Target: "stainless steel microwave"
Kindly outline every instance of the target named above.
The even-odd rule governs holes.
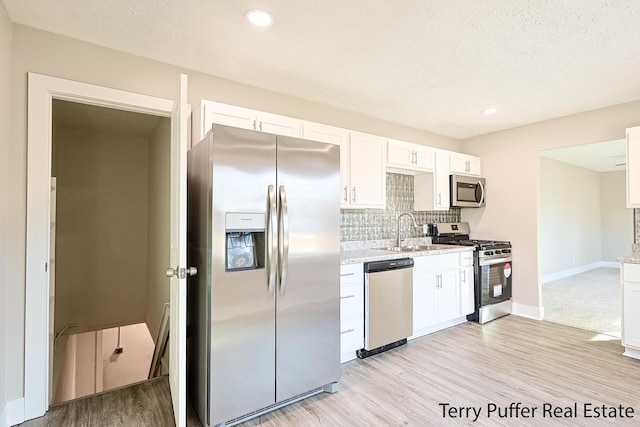
[[[484,178],[453,174],[450,177],[450,205],[453,207],[481,207],[485,206],[485,195],[486,187]]]

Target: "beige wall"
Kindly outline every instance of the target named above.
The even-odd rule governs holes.
[[[147,270],[147,287],[146,320],[148,329],[154,341],[156,339],[164,303],[169,302],[169,282],[164,272],[169,266],[170,228],[170,145],[171,139],[170,118],[161,119],[155,132],[149,140],[148,149],[149,166],[148,189],[148,219]]]
[[[602,254],[601,257],[602,261],[609,262],[617,262],[618,257],[631,252],[631,245],[633,241],[633,209],[626,208],[626,175],[625,171],[619,171],[617,172],[606,172],[600,174],[601,201]]]
[[[90,331],[121,325],[144,322],[146,314],[147,270],[147,213],[148,169],[147,158],[148,142],[145,138],[60,128],[53,143],[55,164],[54,168],[57,178],[56,291],[55,331],[73,323],[80,324],[74,332]]]
[[[10,293],[8,289],[9,282],[7,273],[7,234],[8,224],[7,220],[8,206],[7,200],[11,200],[8,190],[8,152],[10,137],[10,108],[11,66],[12,26],[3,3],[0,3],[0,200],[4,201],[0,205],[0,414],[3,413],[7,399],[7,379],[6,374],[8,366],[5,361],[7,354],[17,338],[16,334],[7,335],[7,328],[8,320],[16,321],[18,318],[13,318],[14,310],[10,311],[9,301],[15,301],[15,297],[21,290],[21,286],[13,286]]]
[[[12,193],[7,197],[10,221],[8,243],[12,249],[7,260],[8,281],[13,284],[7,299],[11,318],[24,319],[26,206],[26,149],[27,73],[32,72],[170,99],[175,96],[180,71],[189,74],[189,102],[193,108],[193,135],[199,135],[200,123],[200,100],[204,98],[313,121],[451,150],[458,150],[461,144],[456,140],[321,105],[196,72],[134,56],[19,25],[14,25],[11,66],[11,108],[16,114],[11,120],[10,133],[8,180]],[[12,328],[7,347],[12,349],[7,358],[7,397],[9,401],[23,396],[24,323],[18,322]]]
[[[487,207],[474,214],[471,226],[475,236],[481,238],[507,239],[512,241],[514,262],[513,285],[514,303],[532,307],[540,307],[538,248],[539,160],[539,150],[620,139],[625,137],[625,128],[640,125],[640,101],[628,103],[498,132],[462,141],[462,150],[482,157],[482,171],[487,180]]]
[[[602,261],[601,260],[601,200],[600,173],[547,158],[540,157],[540,212],[539,219],[540,271],[542,277]]]

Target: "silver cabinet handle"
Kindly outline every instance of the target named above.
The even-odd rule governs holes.
[[[344,198],[343,200],[345,203],[348,202],[348,186],[344,186]]]
[[[282,184],[279,188],[279,197],[280,201],[279,216],[278,248],[279,252],[280,293],[282,297],[286,291],[288,267],[289,239],[288,220],[288,207],[285,187]]]
[[[466,285],[467,280],[466,275],[466,270],[462,270],[463,276],[462,282],[463,281]]]
[[[272,298],[274,294],[276,278],[276,266],[277,246],[278,242],[274,232],[276,228],[277,215],[276,210],[277,209],[276,202],[275,187],[272,185],[268,185],[268,201],[267,224],[267,237],[266,241],[267,251],[267,272],[268,292],[269,298]]]
[[[341,335],[344,334],[350,333],[356,331],[353,329],[346,329],[348,330],[342,331],[340,333]]]
[[[441,193],[438,193],[438,200],[437,205],[440,206],[442,205],[442,200],[441,202],[442,196],[441,198]]]
[[[354,273],[346,273],[344,274],[340,274],[341,278],[342,277],[352,276],[356,274]]]
[[[356,296],[354,295],[347,295],[339,298],[342,300],[345,299],[353,298]]]
[[[355,185],[352,189],[352,203],[356,203],[356,188]]]

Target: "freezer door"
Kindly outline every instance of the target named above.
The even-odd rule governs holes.
[[[338,380],[340,371],[339,352],[339,318],[340,314],[339,299],[339,208],[340,181],[339,168],[339,146],[279,136],[277,160],[278,164],[279,246],[280,257],[277,296],[276,346],[277,350],[276,389],[276,400],[280,402]]]
[[[210,425],[216,425],[271,405],[275,402],[275,295],[269,295],[269,269],[265,263],[265,247],[255,253],[262,254],[261,267],[228,271],[225,258],[226,245],[225,222],[228,218],[226,214],[237,212],[263,214],[268,218],[269,202],[269,185],[275,190],[276,140],[274,135],[215,125],[212,140],[212,212],[210,309]]]

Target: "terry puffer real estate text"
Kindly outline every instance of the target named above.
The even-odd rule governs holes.
[[[493,403],[489,403],[485,406],[461,406],[448,403],[438,403],[442,411],[442,417],[452,419],[466,419],[475,422],[481,417],[492,418],[605,418],[634,418],[635,412],[633,407],[621,405],[613,406],[602,404],[576,402],[568,406],[562,406],[546,403],[535,406],[529,406],[519,402],[513,402],[506,406]]]

